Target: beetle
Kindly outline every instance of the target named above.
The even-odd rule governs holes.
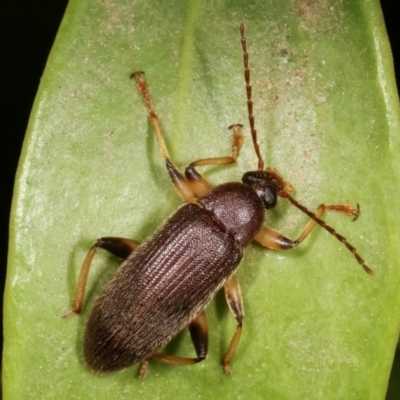
[[[240,28],[247,99],[248,116],[254,149],[258,159],[258,169],[244,173],[241,182],[230,182],[214,187],[197,171],[197,167],[235,163],[238,151],[243,141],[241,124],[232,125],[232,147],[230,156],[202,159],[192,162],[182,174],[170,159],[161,128],[143,72],[139,71],[132,74],[147,109],[167,171],[176,190],[186,204],[179,208],[151,237],[141,244],[131,239],[112,237],[101,237],[93,244],[82,265],[73,309],[64,316],[80,313],[90,266],[97,249],[102,248],[123,259],[123,263],[97,300],[89,318],[84,336],[83,351],[86,363],[94,370],[100,372],[116,371],[141,362],[140,376],[145,376],[149,358],[170,364],[187,365],[196,363],[206,359],[208,350],[208,325],[204,309],[219,289],[224,288],[226,300],[237,323],[236,328],[222,363],[225,372],[230,373],[230,364],[240,340],[244,313],[241,291],[235,272],[242,258],[244,249],[254,240],[267,248],[277,250],[287,250],[299,245],[310,233],[316,224],[320,225],[347,247],[368,274],[374,274],[351,244],[320,218],[325,211],[335,211],[356,218],[359,213],[359,207],[355,208],[348,204],[321,204],[314,214],[291,196],[292,186],[284,180],[275,168],[264,168],[264,162],[259,149],[254,121],[248,56],[243,23]],[[291,239],[263,225],[265,211],[275,207],[279,197],[286,198],[293,205],[309,216],[310,220],[296,240]],[[185,327],[188,327],[197,357],[188,358],[157,352]]]

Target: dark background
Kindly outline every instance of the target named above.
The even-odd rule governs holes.
[[[11,203],[14,178],[24,135],[27,125],[30,112],[45,64],[67,4],[66,0],[22,0],[14,2],[10,1],[2,8],[0,29],[5,31],[1,34],[3,60],[1,64],[3,72],[0,79],[1,89],[1,129],[2,133],[1,158],[2,162],[1,175],[2,191],[0,213],[1,220],[0,225],[1,232],[0,251],[0,287],[3,288],[7,262],[9,212]],[[400,68],[400,40],[398,39],[399,29],[398,1],[392,0],[381,0],[383,11],[395,61],[396,76],[399,88]],[[398,350],[396,361],[396,367],[392,377],[395,381],[400,382],[400,355]]]

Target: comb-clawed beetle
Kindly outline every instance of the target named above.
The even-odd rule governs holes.
[[[250,75],[243,23],[240,28],[244,60],[244,68],[249,122],[255,151],[258,158],[258,170],[244,173],[242,183],[230,182],[214,187],[195,169],[201,166],[231,164],[235,162],[239,148],[243,140],[240,124],[232,125],[233,142],[230,156],[197,160],[188,166],[183,176],[170,160],[161,129],[143,73],[138,71],[132,74],[146,105],[167,170],[178,193],[187,204],[178,209],[148,240],[141,244],[131,239],[108,237],[99,238],[91,248],[82,266],[73,309],[66,316],[80,312],[89,269],[97,248],[102,248],[125,260],[113,279],[109,282],[96,302],[86,327],[83,350],[86,362],[95,371],[103,372],[119,370],[139,362],[143,363],[140,374],[145,376],[148,359],[156,359],[169,364],[182,365],[192,364],[206,359],[208,348],[208,327],[204,309],[220,288],[224,287],[227,303],[238,324],[222,363],[226,372],[230,372],[229,366],[240,339],[244,314],[241,292],[235,273],[246,247],[253,239],[269,249],[290,249],[300,244],[308,235],[316,224],[320,225],[342,242],[353,254],[367,273],[373,273],[351,244],[320,218],[325,210],[337,211],[356,218],[360,211],[347,204],[320,205],[314,214],[300,204],[290,195],[291,185],[285,182],[274,168],[265,168],[259,149],[252,110]],[[284,197],[311,218],[297,240],[293,240],[263,225],[264,212],[276,206],[279,197]],[[197,357],[187,358],[157,352],[185,327],[189,328]]]

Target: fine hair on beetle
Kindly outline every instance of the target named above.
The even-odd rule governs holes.
[[[197,171],[198,167],[217,165],[227,165],[235,163],[243,138],[241,124],[231,125],[232,143],[229,155],[197,160],[188,165],[182,174],[170,159],[161,126],[143,72],[139,71],[132,74],[147,110],[167,172],[177,192],[185,203],[145,242],[140,243],[132,239],[119,237],[100,237],[91,247],[82,265],[73,308],[63,316],[69,316],[81,313],[88,274],[93,258],[99,247],[124,260],[122,264],[96,301],[88,319],[83,341],[83,353],[86,364],[93,370],[99,372],[108,372],[120,370],[140,362],[139,375],[146,376],[149,359],[175,365],[191,365],[207,359],[208,350],[208,322],[204,310],[219,289],[223,288],[228,306],[236,322],[236,328],[222,362],[223,370],[230,374],[230,366],[241,337],[244,315],[244,310],[241,291],[235,272],[239,265],[245,248],[254,240],[266,248],[276,250],[289,250],[299,245],[318,224],[346,246],[366,272],[372,276],[372,271],[350,243],[321,219],[325,211],[334,211],[355,218],[359,215],[359,206],[355,207],[348,204],[322,204],[313,213],[291,196],[292,187],[273,166],[264,169],[264,162],[259,148],[253,112],[252,89],[250,81],[249,59],[243,23],[240,28],[249,124],[254,150],[258,160],[257,170],[245,172],[240,182],[228,182],[215,187]],[[297,239],[292,239],[264,225],[265,212],[275,207],[279,198],[284,198],[310,218]],[[196,357],[186,357],[159,352],[169,341],[187,326],[196,353]]]

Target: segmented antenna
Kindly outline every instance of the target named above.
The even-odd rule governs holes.
[[[262,157],[260,153],[259,146],[257,140],[257,133],[255,127],[253,112],[252,92],[252,88],[250,84],[250,73],[248,60],[249,56],[247,52],[246,39],[244,35],[245,28],[243,23],[241,23],[240,26],[241,41],[243,52],[244,75],[245,79],[246,87],[247,100],[248,116],[252,138],[255,151],[258,158],[258,170],[264,170],[264,163]]]
[[[254,149],[258,158],[258,170],[264,170],[264,163],[259,148],[257,140],[257,133],[255,127],[253,112],[252,89],[250,82],[249,57],[247,52],[246,39],[244,35],[245,30],[243,22],[240,27],[241,40],[243,52],[244,76],[245,77],[247,100],[248,115]],[[321,219],[298,202],[285,190],[282,190],[277,193],[281,197],[287,198],[291,203],[293,205],[304,213],[326,230],[344,245],[354,256],[358,262],[369,275],[373,275],[373,271],[368,267],[363,259],[358,253],[355,247],[350,244],[347,239],[338,233]],[[355,215],[355,219],[358,215],[358,211]],[[266,171],[270,170],[268,167]]]
[[[373,271],[368,267],[362,257],[358,253],[355,247],[350,244],[346,239],[346,238],[341,235],[335,231],[332,227],[327,224],[304,206],[299,203],[288,193],[284,191],[280,191],[278,194],[279,196],[287,198],[292,204],[306,214],[317,223],[335,237],[342,243],[346,246],[348,250],[352,253],[358,262],[364,269],[369,275],[373,275]]]

